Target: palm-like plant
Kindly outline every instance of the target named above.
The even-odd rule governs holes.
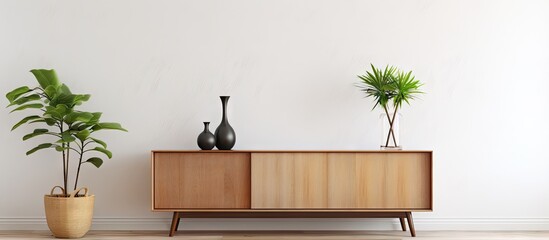
[[[88,112],[76,110],[76,107],[89,100],[90,94],[73,94],[67,86],[59,81],[54,70],[36,69],[31,71],[40,85],[31,89],[27,86],[20,87],[6,94],[9,103],[8,107],[16,107],[10,112],[32,109],[40,110],[41,114],[28,116],[19,121],[12,127],[12,131],[24,124],[44,123],[47,128],[39,128],[23,137],[23,141],[39,136],[54,136],[56,140],[51,142],[42,143],[26,152],[27,156],[41,149],[53,148],[62,154],[63,168],[63,194],[67,195],[69,167],[71,152],[77,155],[78,165],[73,189],[77,188],[81,165],[88,162],[98,168],[102,165],[103,161],[100,157],[91,157],[84,160],[85,153],[96,151],[103,154],[108,158],[112,158],[112,153],[108,150],[105,142],[92,136],[95,132],[106,129],[127,131],[118,123],[100,122],[102,112]]]
[[[382,107],[389,123],[389,129],[385,144],[385,148],[389,146],[390,139],[392,138],[395,147],[398,146],[393,127],[397,115],[397,111],[401,108],[404,102],[410,105],[410,100],[416,99],[417,95],[423,93],[419,89],[423,84],[416,80],[411,71],[407,72],[404,72],[392,66],[386,66],[384,70],[379,69],[370,63],[371,71],[367,71],[365,75],[359,75],[361,82],[358,86],[366,95],[366,97],[374,97],[375,104],[372,110],[379,106]],[[394,107],[393,115],[390,116],[389,110],[391,99]]]

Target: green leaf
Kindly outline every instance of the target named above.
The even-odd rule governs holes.
[[[47,129],[35,129],[33,132],[33,133],[28,134],[22,137],[23,141],[25,141],[31,138],[41,135],[43,135],[49,132],[49,130]]]
[[[72,93],[68,87],[67,85],[63,84],[61,84],[58,88],[58,92],[62,94],[72,95]]]
[[[87,129],[91,129],[89,128],[95,126],[92,124],[82,124],[78,126],[77,129],[79,131],[80,131]]]
[[[63,90],[65,91],[60,92],[54,97],[50,103],[51,106],[54,106],[58,104],[64,104],[70,107],[71,108],[77,105],[81,105],[85,101],[89,100],[90,96],[89,94],[74,94],[65,92],[68,90]],[[64,86],[66,85],[61,85]]]
[[[71,124],[70,129],[73,130],[78,130],[78,127],[84,124],[85,123],[80,122],[76,122],[76,123]]]
[[[23,86],[18,88],[17,88],[13,90],[6,94],[6,97],[9,101],[11,103],[15,100],[20,96],[30,91],[31,91],[29,87],[25,86]]]
[[[33,103],[35,104],[28,104],[20,106],[16,108],[9,112],[11,113],[13,112],[22,110],[30,108],[38,109],[44,107],[42,104],[38,103]]]
[[[7,106],[8,107],[10,107],[14,105],[19,105],[32,101],[40,100],[41,99],[40,95],[36,94],[33,94],[28,96],[22,97],[14,101]]]
[[[396,75],[398,71],[398,69],[392,66],[387,65],[384,70],[378,69],[372,64],[370,64],[371,68],[371,71],[367,71],[365,75],[358,76],[361,80],[361,84],[356,86],[361,88],[362,91],[366,93],[366,97],[373,97],[375,102],[373,109],[375,109],[378,105],[386,109],[387,105],[398,93],[397,89],[394,84]]]
[[[107,122],[103,122],[105,123],[99,123],[95,125],[92,129],[94,131],[105,130],[103,129],[110,130],[119,130],[128,132],[127,131],[127,130],[122,127],[119,123]]]
[[[102,146],[104,147],[102,148],[107,148],[107,144],[103,141],[95,138],[92,138],[90,137],[91,140],[96,143],[101,145]]]
[[[26,152],[26,155],[28,155],[32,154],[37,151],[43,149],[49,148],[55,145],[51,143],[44,143],[42,144],[41,144],[34,148]]]
[[[95,148],[90,150],[95,151],[97,151],[105,154],[109,159],[112,158],[112,153],[108,150],[102,147],[95,147]]]
[[[45,118],[45,121],[47,125],[51,126],[56,125],[54,124],[58,121],[52,118]]]
[[[66,105],[67,107],[72,108],[75,104],[75,96],[77,95],[62,93],[58,93],[56,96],[51,99],[50,106],[56,106],[60,104]]]
[[[61,152],[69,148],[66,147],[64,147],[57,145],[56,145],[55,149],[57,150],[55,151]]]
[[[46,123],[46,119],[40,118],[42,119],[39,119],[27,122],[30,123],[28,124],[42,122]]]
[[[74,104],[76,105],[80,105],[84,102],[88,101],[90,99],[91,95],[87,94],[81,94],[79,95],[75,95],[74,100]]]
[[[62,142],[67,143],[73,142],[77,139],[75,137],[71,136],[64,136],[61,138]]]
[[[45,109],[44,115],[48,117],[49,117],[53,118],[57,120],[57,119],[61,120],[62,118],[61,114],[56,111],[55,107],[51,106],[46,106]]]
[[[424,93],[418,89],[423,85],[412,75],[412,71],[407,72],[399,71],[396,75],[393,83],[396,93],[393,102],[395,109],[401,107],[404,102],[409,104],[411,100],[417,98],[417,95]]]
[[[74,112],[67,114],[64,119],[65,122],[69,124],[71,124],[78,121],[81,122],[88,122],[93,118],[93,114],[88,112]]]
[[[14,130],[23,124],[28,122],[28,121],[37,119],[41,119],[41,117],[37,115],[31,115],[33,116],[29,116],[24,118],[14,125],[11,130],[12,131]]]
[[[71,135],[73,134],[69,131],[66,131],[62,133],[61,136],[60,142],[65,143],[67,143],[72,142],[76,140],[76,138]]]
[[[101,158],[95,157],[93,157],[91,158],[86,161],[85,162],[93,164],[94,166],[98,168],[103,164],[103,160]]]
[[[92,113],[93,116],[89,121],[90,124],[97,124],[99,121],[102,115],[102,113],[100,112],[96,112]]]
[[[55,86],[49,86],[45,88],[44,91],[49,98],[50,100],[54,98],[57,94],[57,87]]]
[[[55,70],[51,69],[52,70],[42,69],[35,69],[31,70],[31,72],[35,77],[42,88],[45,89],[50,86],[53,86],[57,88],[57,87],[61,85],[57,77]]]
[[[46,106],[46,110],[44,114],[44,115],[49,116],[50,116],[55,119],[60,120],[64,118],[64,116],[72,112],[72,109],[68,108],[66,105],[62,104],[58,104],[56,107],[48,106]]]
[[[91,132],[89,130],[85,129],[85,130],[80,131],[75,135],[78,139],[82,141],[86,140],[89,136]]]
[[[405,72],[393,67],[386,66],[385,70],[377,69],[371,63],[371,72],[367,70],[366,75],[358,76],[361,80],[362,85],[358,85],[362,91],[366,93],[366,97],[373,97],[375,101],[374,109],[375,108],[380,105],[388,113],[388,104],[392,101],[394,108],[394,113],[392,119],[388,116],[388,120],[390,124],[395,121],[396,111],[403,106],[404,101],[409,104],[411,100],[416,98],[418,94],[424,93],[419,90],[419,87],[423,85],[413,76],[411,71]],[[389,142],[390,132],[386,140],[386,146]],[[397,144],[393,137],[395,145]]]

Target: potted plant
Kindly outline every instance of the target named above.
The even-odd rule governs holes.
[[[95,152],[110,158],[112,154],[107,148],[107,144],[103,141],[93,137],[97,131],[106,130],[117,130],[126,131],[119,123],[105,122],[100,121],[102,113],[98,112],[89,112],[77,110],[78,106],[89,100],[90,94],[75,94],[70,91],[69,87],[59,81],[54,70],[36,69],[30,71],[38,82],[38,86],[34,87],[22,86],[6,94],[9,103],[8,107],[13,107],[12,112],[27,110],[37,110],[38,114],[29,115],[18,122],[12,127],[12,131],[24,124],[35,124],[43,126],[22,137],[24,141],[32,138],[48,136],[52,138],[25,153],[29,155],[43,149],[53,149],[58,152],[62,161],[63,185],[54,187],[50,193],[44,197],[46,217],[48,226],[55,237],[64,238],[79,238],[85,235],[90,227],[93,214],[94,195],[88,195],[87,187],[77,188],[82,165],[90,164],[98,168],[103,164],[102,158],[91,153]],[[71,192],[69,190],[69,168],[72,163],[77,165]],[[61,194],[53,194],[56,188],[61,189]]]
[[[417,95],[423,93],[419,89],[423,84],[412,75],[412,71],[406,72],[400,70],[392,66],[386,66],[384,70],[378,69],[371,63],[371,71],[366,71],[366,75],[359,75],[361,82],[358,86],[366,95],[366,97],[374,97],[375,104],[372,110],[380,106],[383,110],[382,118],[387,120],[386,125],[382,130],[382,138],[381,149],[402,149],[399,141],[397,132],[398,116],[398,110],[400,110],[404,102],[410,105],[410,100],[416,99]]]

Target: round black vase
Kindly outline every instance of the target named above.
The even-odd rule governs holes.
[[[200,133],[197,139],[197,143],[199,147],[203,150],[210,150],[214,148],[215,144],[216,143],[214,134],[212,134],[209,130],[209,126],[210,122],[204,122],[204,129],[202,133]]]
[[[222,120],[220,124],[215,131],[216,147],[220,150],[231,150],[234,145],[235,145],[236,141],[236,135],[234,130],[229,123],[227,117],[227,107],[228,101],[230,96],[220,96],[222,104],[222,108],[223,112]]]

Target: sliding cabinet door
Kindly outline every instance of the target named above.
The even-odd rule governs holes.
[[[215,209],[250,208],[250,153],[155,153],[154,160],[154,209]]]
[[[423,209],[427,210],[431,208],[431,158],[429,153],[335,153],[252,153],[252,208],[259,209],[364,209]]]
[[[431,162],[430,153],[329,153],[328,158],[328,207],[333,208],[387,209],[431,209]]]
[[[302,208],[327,208],[327,162],[326,153],[252,153],[252,208],[285,208],[289,209]]]

